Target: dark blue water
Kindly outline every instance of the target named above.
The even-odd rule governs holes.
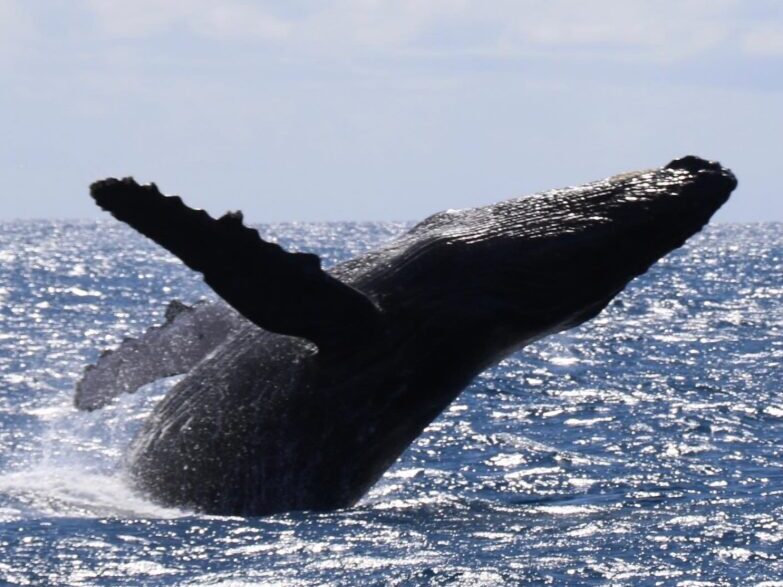
[[[86,415],[71,408],[74,382],[100,351],[160,320],[167,301],[175,297],[188,301],[211,295],[198,278],[165,252],[115,223],[21,222],[0,224],[0,583],[24,585],[388,585],[647,584],[688,585],[783,584],[783,252],[783,224],[714,226],[636,281],[592,323],[534,344],[480,376],[426,432],[357,507],[329,514],[298,513],[258,519],[213,517],[162,508],[132,493],[123,480],[122,451],[154,403],[174,381],[157,383],[103,410]],[[266,225],[261,231],[288,247],[318,252],[329,264],[357,253],[401,231],[401,224]]]

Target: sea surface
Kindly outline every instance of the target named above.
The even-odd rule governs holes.
[[[485,372],[437,419],[356,507],[332,513],[295,513],[264,518],[219,517],[163,508],[131,492],[123,477],[123,451],[144,418],[177,378],[155,383],[95,413],[80,413],[72,407],[73,388],[84,367],[106,349],[160,321],[168,299],[191,301],[214,295],[171,255],[116,222],[41,221],[0,223],[0,585],[411,585],[499,586],[524,584],[583,585],[783,585],[783,224],[721,225],[710,227],[634,282],[594,320],[578,328],[540,341]],[[319,253],[328,265],[357,254],[405,229],[402,223],[264,224],[260,232],[289,248]]]

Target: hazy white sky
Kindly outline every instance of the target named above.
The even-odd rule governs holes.
[[[719,220],[783,220],[781,189],[783,142],[783,1],[779,0],[290,0],[269,2],[190,0],[0,0],[0,218],[100,216],[87,195],[88,183],[106,176],[133,175],[214,214],[241,207],[250,221],[381,219],[416,219],[440,209],[480,205],[532,191],[580,183],[622,171],[657,166],[688,152],[719,160],[736,171],[741,185]]]

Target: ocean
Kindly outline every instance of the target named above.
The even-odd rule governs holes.
[[[509,585],[783,585],[783,223],[713,225],[636,280],[592,322],[533,344],[480,375],[422,435],[357,506],[332,513],[299,512],[262,518],[220,517],[161,507],[132,492],[124,479],[123,451],[155,403],[178,378],[157,382],[98,411],[84,414],[72,407],[74,386],[84,367],[106,349],[160,321],[170,298],[191,302],[215,295],[174,257],[117,222],[24,221],[0,223],[0,585],[392,585],[504,586]],[[317,252],[328,266],[363,251],[403,231],[404,222],[260,225],[262,234],[290,249]]]

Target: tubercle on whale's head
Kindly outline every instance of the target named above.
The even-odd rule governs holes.
[[[726,176],[729,179],[733,180],[734,188],[737,184],[736,178],[731,171],[721,166],[719,162],[706,160],[697,156],[691,155],[687,155],[673,160],[666,165],[663,169],[683,170],[695,173],[715,173]]]
[[[727,201],[731,193],[737,186],[738,182],[734,174],[728,169],[721,166],[718,162],[705,160],[695,156],[689,155],[672,161],[664,167],[662,171],[670,171],[676,174],[689,174],[690,178],[682,178],[683,188],[679,195],[688,201],[692,211],[704,218],[704,223]]]

